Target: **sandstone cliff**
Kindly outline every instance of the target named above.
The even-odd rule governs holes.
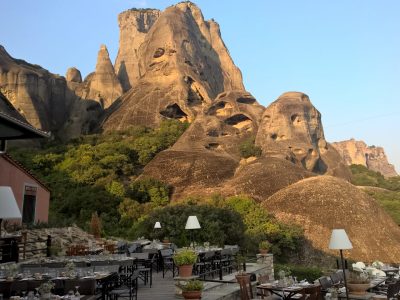
[[[130,9],[118,15],[118,22],[120,30],[119,48],[115,64],[115,70],[125,92],[126,91],[136,84],[138,80],[141,76],[139,70],[139,60],[138,51],[143,42],[148,31],[160,15],[160,11],[156,9]]]
[[[122,88],[118,78],[115,74],[114,68],[109,57],[108,51],[105,45],[101,45],[98,55],[96,67],[94,74],[90,77],[89,89],[88,94],[83,98],[94,100],[99,102],[103,108],[107,108],[118,98],[122,95]]]
[[[67,88],[65,78],[51,73],[37,65],[30,64],[22,60],[15,59],[10,56],[2,46],[0,46],[0,90],[8,99],[17,110],[34,126],[47,131],[55,131],[59,129],[66,120],[69,106],[73,100],[65,97],[66,90]]]
[[[332,144],[337,150],[343,158],[347,165],[355,164],[359,164],[365,166],[371,170],[379,172],[386,177],[398,176],[398,175],[393,165],[389,163],[383,148],[374,146],[367,146],[365,142],[361,141],[357,141],[351,138],[350,140],[332,143]]]
[[[206,21],[197,6],[189,2],[185,2],[169,7],[161,13],[147,10],[141,13],[137,11],[130,11],[123,13],[120,17],[121,36],[120,41],[122,48],[119,53],[124,53],[124,62],[130,57],[131,75],[128,66],[126,70],[132,89],[122,97],[120,102],[112,107],[111,112],[103,126],[106,130],[123,128],[131,124],[135,124],[155,126],[164,118],[173,118],[191,121],[209,105],[219,93],[231,90],[244,91],[240,70],[233,63],[226,48],[221,39],[219,29],[216,23],[212,21]],[[141,38],[137,38],[139,45],[134,47],[134,55],[130,52],[131,56],[127,57],[125,46],[125,32],[129,31],[137,33],[137,24],[141,24],[142,20],[147,20],[147,24],[141,32]],[[121,67],[117,64],[116,69],[120,72]],[[122,60],[120,54],[117,63]],[[136,22],[132,21],[136,18],[140,18]]]
[[[283,94],[275,101],[266,108],[262,117],[260,128],[257,133],[256,144],[262,148],[264,157],[276,157],[288,160],[303,167],[307,170],[321,174],[330,174],[348,179],[350,178],[350,174],[347,168],[342,162],[337,152],[325,139],[319,111],[313,106],[308,96],[302,93],[296,92],[288,92]]]

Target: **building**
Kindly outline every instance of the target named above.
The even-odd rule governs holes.
[[[48,188],[26,168],[6,154],[2,154],[0,157],[0,186],[10,186],[13,192],[22,216],[22,223],[31,224],[29,223],[48,222],[48,212],[49,208],[50,192]]]
[[[0,186],[10,186],[22,215],[22,223],[27,223],[48,222],[48,216],[50,193],[49,189],[37,178],[21,164],[11,158],[6,152],[7,141],[11,140],[15,140],[39,138],[48,138],[49,134],[35,128],[23,120],[22,117],[15,118],[5,113],[0,111]],[[0,201],[6,201],[6,199],[0,199]]]

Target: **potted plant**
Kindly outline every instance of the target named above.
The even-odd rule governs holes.
[[[55,285],[52,281],[48,281],[41,284],[38,289],[40,294],[40,299],[50,299],[51,291],[54,287]]]
[[[260,254],[267,254],[271,246],[271,243],[269,241],[265,240],[259,243],[259,250]]]
[[[182,285],[181,286],[182,291],[182,295],[184,298],[185,299],[201,299],[201,294],[204,286],[202,281],[197,280],[188,280],[186,284]]]
[[[192,275],[193,265],[197,260],[197,255],[193,250],[185,249],[176,253],[173,258],[174,260],[175,265],[177,265],[179,270],[179,276],[182,277],[189,277]]]
[[[367,289],[371,288],[370,287],[370,280],[368,279],[368,275],[363,272],[361,273],[351,272],[347,284],[350,293],[355,294],[362,295],[366,293]]]
[[[246,261],[245,257],[241,255],[237,255],[235,261],[237,273],[235,276],[237,280],[239,283],[244,280],[246,280],[247,277],[250,277],[250,274],[246,273],[245,267]]]

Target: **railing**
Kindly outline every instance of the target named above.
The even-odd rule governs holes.
[[[21,236],[9,237],[1,239],[0,248],[0,255],[1,259],[0,262],[14,261],[18,262],[20,258],[25,259],[29,256],[34,256],[40,255],[48,257],[51,255],[51,246],[52,240],[49,234],[46,239],[38,239],[34,241],[28,242],[27,237],[27,233],[23,232]],[[32,248],[27,251],[27,245],[33,245],[38,243],[42,243],[43,247],[37,248]]]

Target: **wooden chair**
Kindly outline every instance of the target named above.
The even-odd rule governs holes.
[[[314,286],[306,287],[304,289],[305,294],[307,298],[307,300],[321,300],[321,286],[317,285]]]
[[[243,276],[237,275],[236,277],[238,284],[239,282],[240,290],[240,299],[243,300],[249,300],[253,299],[253,293],[250,278],[251,277],[247,275]]]

